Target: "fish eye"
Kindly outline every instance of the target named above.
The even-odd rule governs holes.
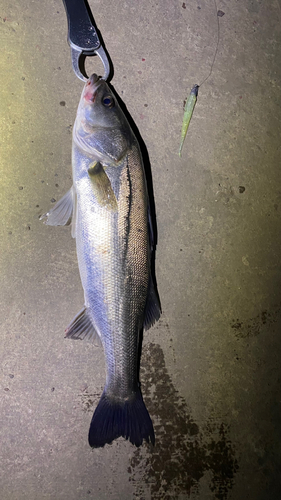
[[[105,107],[112,108],[115,104],[115,102],[112,96],[108,95],[107,95],[102,98],[102,103]]]

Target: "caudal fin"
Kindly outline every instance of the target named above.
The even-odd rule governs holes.
[[[110,444],[115,439],[122,436],[138,447],[142,444],[143,440],[150,442],[154,445],[155,439],[153,425],[148,412],[142,398],[140,389],[133,398],[122,403],[114,401],[107,397],[106,391],[104,391],[92,418],[89,433],[89,445],[94,448],[103,447],[106,443]]]

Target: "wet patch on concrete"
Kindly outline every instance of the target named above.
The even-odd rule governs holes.
[[[143,347],[141,363],[141,375],[142,389],[145,402],[153,420],[156,437],[155,447],[143,446],[136,450],[131,459],[128,471],[135,488],[135,499],[147,498],[145,494],[149,492],[152,500],[156,499],[167,500],[185,498],[193,492],[198,492],[200,480],[206,475],[209,479],[209,487],[216,500],[226,500],[234,482],[234,477],[238,469],[238,464],[233,446],[229,438],[229,427],[225,424],[211,421],[201,428],[191,416],[185,401],[178,393],[174,386],[166,368],[163,352],[160,346],[151,343]]]
[[[252,318],[243,320],[243,321],[237,318],[232,320],[231,327],[234,331],[237,338],[247,338],[257,336],[265,329],[265,326],[269,326],[275,323],[279,314],[281,309],[280,306],[281,305],[273,307],[272,311],[264,310],[256,316]]]

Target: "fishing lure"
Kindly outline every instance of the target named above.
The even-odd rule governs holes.
[[[181,137],[181,141],[179,151],[179,155],[181,158],[181,154],[183,146],[183,145],[187,132],[188,128],[193,112],[197,100],[199,85],[194,85],[194,86],[191,90],[190,94],[185,104],[184,110],[184,114],[182,126]]]

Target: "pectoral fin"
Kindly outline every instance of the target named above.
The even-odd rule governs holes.
[[[113,211],[117,211],[117,201],[110,182],[109,178],[105,172],[103,167],[100,162],[96,162],[88,169],[88,173],[91,181],[93,191],[99,205]]]

